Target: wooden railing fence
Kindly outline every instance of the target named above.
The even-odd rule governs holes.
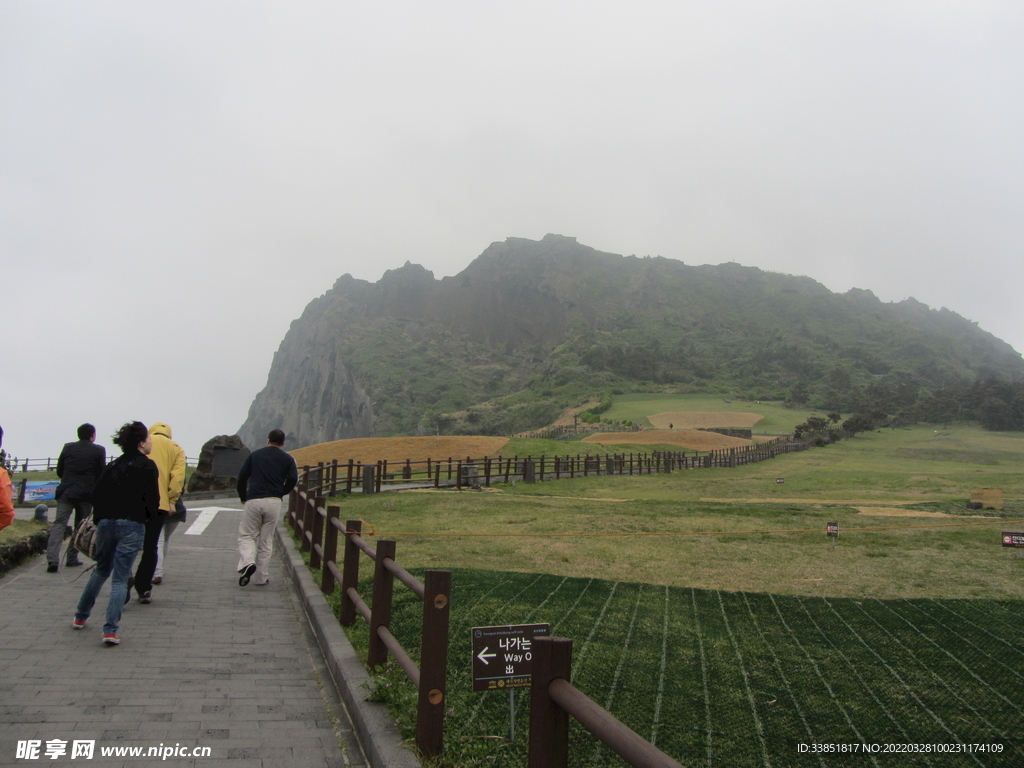
[[[532,673],[528,768],[566,768],[568,761],[569,716],[574,718],[633,768],[683,768],[678,762],[638,735],[570,683],[572,641],[566,638],[538,637],[534,639],[534,655]]]
[[[773,458],[778,455],[813,447],[815,442],[806,440],[796,441],[785,436],[766,442],[744,447],[713,450],[705,453],[678,451],[657,451],[649,453],[592,454],[511,457],[453,458],[364,463],[350,459],[346,462],[334,461],[304,468],[325,491],[327,496],[359,490],[365,493],[375,493],[387,488],[490,486],[495,483],[548,481],[596,475],[628,475],[661,473],[685,469],[740,466]]]
[[[391,653],[418,691],[416,744],[425,754],[436,755],[442,752],[451,586],[451,571],[428,570],[422,583],[395,562],[396,541],[380,540],[375,550],[360,537],[362,521],[349,519],[343,526],[339,520],[339,506],[326,504],[325,492],[337,481],[337,472],[326,474],[322,466],[300,474],[299,486],[290,493],[287,520],[300,540],[302,549],[310,554],[310,567],[322,570],[321,591],[332,595],[336,584],[340,584],[342,599],[339,618],[341,625],[352,626],[358,611],[369,625],[369,646],[367,663],[371,668],[383,665]],[[418,668],[390,630],[393,586],[395,578],[423,601],[420,659]],[[366,605],[358,592],[360,552],[366,553],[375,563],[372,591],[372,607]],[[337,561],[339,532],[345,539],[340,569]]]

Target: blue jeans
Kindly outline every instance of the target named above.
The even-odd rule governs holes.
[[[80,622],[88,619],[100,590],[107,579],[113,573],[104,629],[104,634],[116,634],[127,593],[127,581],[137,554],[143,544],[146,528],[144,524],[125,519],[114,519],[104,518],[97,523],[96,554],[96,567],[81,596],[75,616]]]

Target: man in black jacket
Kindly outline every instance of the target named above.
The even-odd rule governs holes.
[[[269,580],[269,562],[273,548],[273,537],[282,506],[282,497],[287,496],[297,482],[297,469],[294,459],[282,449],[286,438],[282,430],[274,429],[269,433],[267,446],[254,451],[245,459],[237,480],[237,492],[245,507],[239,529],[238,543],[240,558],[238,565],[239,585],[246,586],[255,573],[257,587],[266,585]]]
[[[75,512],[75,528],[92,512],[91,497],[97,480],[105,467],[106,459],[105,447],[95,444],[96,431],[93,425],[86,423],[77,428],[79,441],[65,444],[58,459],[56,470],[61,481],[56,490],[57,509],[55,522],[50,531],[47,548],[48,572],[57,572],[60,560],[60,551],[71,512]],[[81,565],[76,548],[69,544],[65,564],[69,567]]]

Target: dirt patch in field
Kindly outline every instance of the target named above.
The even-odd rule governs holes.
[[[967,517],[971,518],[994,519],[990,516],[976,515],[971,516],[955,515],[935,511],[919,510],[912,510],[890,507],[854,507],[859,513],[869,516],[910,517],[956,518],[962,518]]]
[[[760,414],[744,412],[663,412],[648,416],[650,423],[660,429],[667,429],[671,423],[674,428],[685,429],[710,428],[751,428],[764,417]]]
[[[419,437],[370,438],[342,440],[305,447],[290,452],[299,466],[308,465],[312,466],[321,461],[328,463],[335,459],[344,464],[350,459],[357,462],[372,463],[382,460],[392,463],[403,462],[407,459],[414,461],[422,461],[428,458],[436,460],[454,458],[496,456],[509,440],[504,437],[464,436],[425,436]]]
[[[676,445],[682,448],[699,451],[707,451],[719,449],[750,446],[752,441],[710,432],[676,429],[658,429],[619,433],[597,433],[588,436],[580,441],[607,445],[630,444],[653,445]]]
[[[701,498],[700,501],[719,502],[762,503],[780,503],[826,505],[838,505],[855,507],[869,503],[866,499],[850,500],[822,499],[792,498],[777,498]],[[896,508],[900,505],[906,505],[920,503],[916,501],[885,501],[871,500],[872,505],[892,505]]]

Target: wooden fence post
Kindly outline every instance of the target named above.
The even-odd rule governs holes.
[[[394,577],[392,573],[383,566],[385,558],[395,559],[396,544],[395,540],[380,540],[376,549],[376,565],[374,574],[367,665],[371,667],[381,666],[386,662],[388,651],[377,631],[380,626],[388,627],[391,619],[392,598]]]
[[[328,564],[333,562],[337,567],[337,547],[338,529],[334,522],[339,519],[340,507],[336,505],[327,506],[326,528],[324,542],[324,561],[322,567],[321,591],[327,595],[332,593],[336,582],[333,572]]]
[[[417,746],[427,754],[436,755],[442,752],[444,714],[446,707],[446,678],[451,586],[451,575],[449,571],[428,570],[425,574],[423,608],[417,719]]]
[[[303,552],[311,552],[312,539],[311,535],[307,536],[312,530],[313,524],[313,520],[316,515],[315,510],[315,499],[307,498],[303,503],[301,538],[300,544]]]
[[[324,518],[319,514],[319,509],[324,507],[326,500],[325,496],[320,495],[315,498],[312,513],[312,523],[311,527],[312,537],[310,544],[310,567],[314,569],[318,569],[322,567],[321,556],[317,551],[318,547],[322,547],[323,537],[323,526]]]
[[[531,689],[531,700],[528,763],[529,768],[565,768],[568,764],[568,746],[569,714],[553,701],[547,691],[552,680],[562,678],[570,683],[572,641],[566,638],[546,637],[535,637],[533,641],[534,654]]]
[[[361,551],[348,534],[350,532],[358,535],[361,531],[362,520],[347,520],[346,525],[346,530],[342,569],[341,602],[339,613],[339,622],[345,626],[351,626],[355,620],[357,611],[354,603],[348,593],[349,588],[355,589],[358,587],[360,558]]]
[[[368,464],[362,467],[363,472],[362,479],[362,491],[364,495],[369,495],[375,493],[377,489],[375,475],[377,466]]]

